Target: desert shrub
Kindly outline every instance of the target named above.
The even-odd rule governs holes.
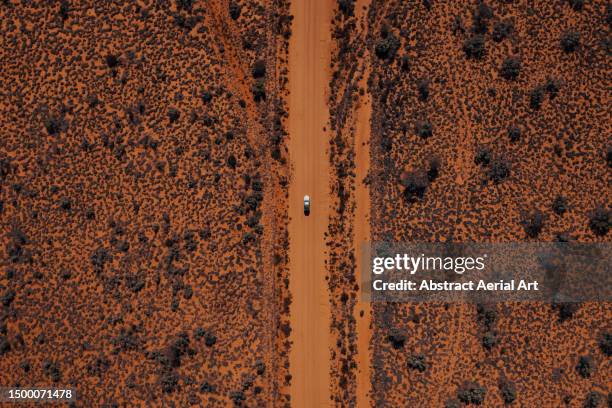
[[[404,187],[403,196],[406,201],[410,203],[416,202],[418,200],[423,198],[429,183],[427,176],[421,172],[413,172],[405,175],[402,179],[402,184]]]
[[[565,53],[570,53],[575,51],[579,48],[580,44],[580,33],[573,31],[568,31],[563,33],[561,37],[560,42],[561,47]]]
[[[485,40],[484,36],[480,34],[476,34],[471,37],[464,42],[463,46],[463,50],[468,58],[475,59],[479,60],[483,58],[485,54]]]
[[[518,78],[520,72],[521,66],[520,60],[515,57],[507,57],[503,62],[501,67],[500,72],[501,77],[507,80],[514,80]]]
[[[480,147],[476,154],[474,158],[474,163],[477,165],[483,166],[484,165],[488,165],[491,161],[491,153],[489,149],[484,147]]]
[[[589,221],[589,227],[595,235],[600,236],[605,236],[608,232],[610,227],[611,221],[611,211],[606,210],[602,207],[598,207],[592,214]]]
[[[136,275],[129,275],[127,276],[126,277],[126,286],[131,292],[136,293],[137,293],[143,289],[145,285],[144,279],[142,276]]]
[[[487,331],[483,336],[482,339],[482,344],[485,349],[490,350],[497,344],[497,337],[495,333],[491,331]]]
[[[473,25],[472,29],[475,33],[482,34],[486,33],[488,29],[488,22],[493,16],[493,12],[491,8],[487,4],[483,2],[479,2],[473,14]]]
[[[390,152],[392,150],[393,142],[391,137],[387,133],[383,133],[381,136],[381,146],[382,150],[386,152]]]
[[[432,136],[433,132],[432,123],[427,120],[423,120],[417,122],[415,127],[416,133],[420,138],[426,139]]]
[[[70,200],[66,198],[65,198],[60,201],[60,208],[63,210],[67,211],[71,209],[72,205]]]
[[[235,169],[237,164],[237,161],[234,155],[232,154],[230,154],[227,160],[227,163],[230,168]]]
[[[408,72],[410,68],[410,60],[408,56],[406,55],[405,55],[401,57],[400,62],[400,69],[404,72]]]
[[[60,120],[56,118],[51,116],[46,119],[44,123],[46,129],[49,135],[57,135],[61,130],[61,122]]]
[[[448,399],[445,403],[444,408],[461,408],[462,406],[461,402],[459,400],[455,399]]]
[[[392,60],[395,56],[401,44],[399,39],[389,32],[383,38],[379,39],[375,46],[375,53],[378,58],[385,60]]]
[[[432,158],[429,163],[429,167],[427,173],[427,177],[430,182],[432,182],[436,180],[439,175],[440,161],[436,158]]]
[[[557,310],[560,323],[566,321],[572,318],[579,308],[579,303],[559,302],[561,303],[553,303],[552,307]]]
[[[112,54],[110,54],[105,57],[105,61],[108,67],[112,69],[112,68],[116,68],[119,64],[119,59],[116,55]]]
[[[192,8],[193,4],[193,0],[177,0],[176,3],[177,9],[182,9],[188,11],[190,11]]]
[[[595,391],[592,391],[587,394],[585,401],[583,405],[584,408],[596,408],[601,405],[600,404],[602,398],[601,394]]]
[[[557,95],[559,91],[559,82],[553,79],[548,79],[544,87],[550,98],[550,99],[554,99]]]
[[[262,78],[265,76],[266,72],[266,64],[264,60],[257,60],[253,65],[251,71],[253,78]]]
[[[430,83],[428,79],[424,78],[420,79],[417,83],[417,89],[419,97],[422,101],[423,101],[427,100],[429,96],[429,85]]]
[[[598,342],[599,347],[602,352],[608,357],[612,356],[612,335],[611,331],[606,333],[602,334]]]
[[[581,356],[579,359],[577,364],[575,368],[579,375],[584,378],[590,378],[593,372],[594,368],[594,364],[590,356]]]
[[[9,158],[0,158],[0,180],[4,180],[12,171],[12,166]]]
[[[460,401],[467,405],[471,404],[476,405],[480,405],[484,402],[486,394],[486,389],[482,387],[477,383],[470,382],[465,382],[459,390],[457,396]]]
[[[338,7],[339,9],[345,16],[350,17],[354,15],[354,6],[355,8],[354,0],[338,0]]]
[[[230,399],[232,400],[235,406],[241,407],[246,399],[244,392],[240,390],[241,391],[231,391],[229,394]]]
[[[175,123],[180,117],[180,111],[174,108],[170,108],[167,113],[169,120],[170,123]]]
[[[513,26],[511,22],[507,21],[499,21],[494,25],[492,33],[492,37],[494,41],[499,42],[506,38],[511,34],[513,30]]]
[[[63,21],[67,20],[69,16],[70,7],[68,2],[66,0],[62,0],[60,3],[60,7],[58,13],[58,14]]]
[[[213,96],[211,92],[207,91],[203,91],[202,95],[202,99],[204,103],[208,103],[212,101]]]
[[[479,322],[482,323],[486,330],[491,330],[495,321],[497,317],[497,312],[495,308],[495,305],[491,304],[477,304],[477,317]]]
[[[112,260],[112,257],[104,247],[98,247],[92,254],[90,257],[90,261],[96,273],[101,273],[103,270],[106,263]]]
[[[526,218],[523,222],[523,227],[528,237],[532,238],[536,238],[540,233],[543,227],[545,218],[543,214],[539,211],[535,211]]]
[[[266,99],[266,95],[265,82],[263,78],[258,78],[254,83],[251,89],[253,95],[254,101],[259,102]]]
[[[235,1],[231,0],[229,4],[229,12],[230,16],[233,20],[237,20],[240,17],[241,13],[241,8],[240,4]]]
[[[510,404],[516,400],[516,388],[513,382],[506,380],[500,381],[499,387],[504,403]]]
[[[393,330],[388,336],[388,341],[390,342],[394,349],[399,349],[403,348],[406,340],[406,336],[402,333],[396,330]]]
[[[413,355],[408,357],[408,359],[407,364],[408,368],[422,372],[426,371],[427,367],[425,361],[425,357],[422,353],[417,355]]]
[[[542,103],[544,99],[544,88],[539,86],[532,89],[532,90],[529,95],[529,103],[530,107],[534,110],[539,110],[541,107]]]
[[[11,350],[11,347],[6,336],[0,336],[0,356],[1,356],[7,353]]]
[[[207,381],[205,381],[201,384],[200,388],[200,392],[203,393],[214,393],[216,390],[214,386]]]
[[[568,2],[571,8],[575,11],[582,11],[582,10],[584,6],[584,0],[568,0]]]
[[[177,387],[179,378],[175,372],[171,371],[167,371],[162,374],[159,381],[163,392],[166,393],[170,393],[174,392]]]
[[[519,140],[521,136],[521,129],[517,126],[513,125],[508,128],[508,136],[511,142],[515,142]]]
[[[256,361],[255,367],[257,375],[262,376],[265,372],[266,367],[265,363],[261,360],[257,360],[259,361]]]
[[[54,382],[57,382],[61,380],[61,372],[58,364],[54,362],[49,361],[45,361],[43,365],[43,370],[46,375]]]
[[[495,158],[490,164],[488,172],[488,178],[496,184],[500,183],[504,180],[510,176],[510,166],[508,162],[499,158]]]
[[[212,347],[216,344],[217,340],[217,338],[212,332],[208,331],[209,332],[206,332],[204,340],[206,346],[208,347]]]
[[[554,212],[558,215],[562,215],[567,211],[568,207],[568,201],[566,197],[562,196],[557,196],[553,202],[552,204],[552,208]]]
[[[200,16],[185,16],[178,13],[174,15],[174,21],[177,26],[187,31],[191,31],[203,18]]]
[[[137,350],[140,344],[136,335],[135,327],[129,327],[127,328],[121,328],[118,335],[114,337],[111,341],[111,343],[114,347],[114,353],[118,353],[122,351],[126,351]]]

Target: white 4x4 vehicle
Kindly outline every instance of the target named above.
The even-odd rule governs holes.
[[[310,214],[310,197],[307,195],[305,195],[304,198],[304,215],[307,216]]]

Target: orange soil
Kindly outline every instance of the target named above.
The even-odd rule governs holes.
[[[328,405],[330,400],[329,391],[330,376],[329,371],[330,352],[329,329],[329,299],[327,290],[325,261],[326,251],[324,236],[328,223],[329,193],[329,168],[326,150],[328,138],[324,130],[329,116],[326,101],[326,91],[329,81],[328,69],[330,54],[330,18],[333,6],[331,1],[301,1],[292,3],[293,26],[289,57],[290,72],[289,125],[289,151],[293,169],[292,182],[289,192],[289,225],[290,247],[289,253],[291,274],[290,287],[293,298],[291,313],[292,345],[290,360],[292,379],[291,397],[293,407],[310,407]],[[312,199],[312,210],[309,218],[303,215],[303,197],[307,193]]]
[[[364,243],[370,242],[370,209],[369,190],[365,180],[368,173],[370,160],[369,153],[371,101],[368,95],[358,109],[355,137],[356,189],[354,235],[354,246],[356,262],[356,275],[362,287],[363,283],[362,258],[363,254],[362,249]],[[357,348],[358,353],[357,358],[358,369],[357,378],[357,406],[361,407],[370,406],[369,398],[370,382],[370,361],[369,344],[371,337],[371,310],[369,302],[363,301],[361,295],[357,301],[354,312],[357,323],[357,335],[358,339]],[[362,80],[363,87],[367,83],[367,73]],[[363,310],[363,316],[359,315]]]
[[[362,259],[363,253],[362,247],[365,243],[370,241],[370,202],[369,191],[366,181],[370,166],[370,133],[371,103],[370,95],[366,92],[365,97],[361,98],[361,104],[357,109],[357,115],[354,144],[356,180],[354,230],[354,237],[353,241],[355,253],[356,265],[356,276],[361,287],[363,283]],[[371,406],[369,394],[371,389],[370,372],[370,357],[369,346],[371,338],[371,308],[369,302],[363,301],[363,296],[358,296],[354,312],[357,325],[357,364],[358,370],[357,374],[356,401],[358,407],[367,407]],[[359,0],[356,6],[357,19],[367,26],[367,11],[370,0]],[[369,54],[367,52],[363,62],[365,67],[359,87],[367,91],[367,80],[370,74],[368,67]]]

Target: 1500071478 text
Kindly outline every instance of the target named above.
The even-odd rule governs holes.
[[[55,401],[59,402],[74,401],[76,396],[75,390],[68,388],[47,388],[43,387],[37,388],[20,388],[0,387],[0,402],[16,402],[39,401],[51,402]]]

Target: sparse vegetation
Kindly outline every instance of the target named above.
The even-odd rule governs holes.
[[[382,37],[376,44],[375,49],[375,53],[380,59],[387,60],[393,60],[401,44],[399,39],[390,32],[386,32]]]
[[[582,10],[584,6],[584,0],[568,0],[568,2],[571,8],[575,11],[582,11]]]
[[[581,356],[579,359],[577,364],[575,368],[579,375],[584,378],[590,378],[593,372],[594,368],[594,364],[592,358],[589,356]]]
[[[493,40],[497,42],[501,42],[511,34],[514,28],[510,21],[499,21],[493,26],[492,36]]]
[[[266,71],[266,64],[264,60],[257,60],[253,65],[251,71],[253,78],[258,79],[256,78],[261,78],[265,77]]]
[[[602,334],[598,342],[599,347],[602,352],[608,357],[612,356],[612,334],[611,332],[607,332]]]
[[[568,201],[566,197],[562,196],[557,196],[553,202],[552,204],[552,208],[555,213],[560,216],[561,216],[567,211],[568,207]]]
[[[539,86],[532,89],[532,90],[529,95],[529,104],[532,110],[538,110],[540,109],[544,99],[545,94],[544,93],[544,88]]]
[[[596,236],[605,236],[608,232],[610,228],[612,221],[611,211],[607,210],[602,207],[597,207],[593,212],[590,218],[589,223],[589,227]]]
[[[426,139],[432,136],[433,134],[433,128],[431,122],[430,122],[426,120],[421,120],[416,123],[416,134],[420,137],[424,139]]]
[[[424,79],[420,79],[417,83],[417,89],[419,97],[422,101],[426,101],[428,99],[429,95],[429,87],[430,81],[426,78],[422,78]]]
[[[402,184],[404,187],[403,196],[405,200],[409,203],[413,203],[423,198],[426,190],[429,185],[429,181],[427,175],[422,172],[416,171],[418,172],[407,173],[402,179]]]
[[[497,158],[490,162],[490,166],[488,172],[488,178],[496,184],[500,183],[509,177],[511,172],[509,163],[505,160]]]
[[[391,332],[388,336],[388,341],[390,342],[394,349],[399,349],[403,348],[406,340],[406,336],[402,333],[396,330]]]
[[[521,66],[520,60],[515,57],[507,57],[503,62],[501,67],[500,72],[501,77],[507,80],[514,80],[518,78],[520,72]]]
[[[585,408],[596,408],[600,406],[600,402],[602,401],[602,397],[601,394],[595,391],[592,391],[587,394],[583,406]]]
[[[562,50],[566,53],[571,53],[577,50],[580,46],[580,33],[573,31],[566,31],[561,37],[560,42]]]
[[[425,372],[427,368],[425,360],[425,356],[422,354],[416,354],[418,355],[413,355],[408,358],[408,363],[407,361],[408,368],[421,372]]]
[[[479,60],[485,57],[485,36],[479,34],[474,35],[464,42],[463,46],[463,50],[468,58]]]
[[[520,140],[521,136],[521,129],[517,126],[513,125],[508,128],[508,136],[511,142],[516,142]]]
[[[481,147],[477,152],[474,159],[474,163],[481,166],[489,165],[491,161],[491,154],[489,149],[487,148]]]
[[[472,382],[465,382],[459,390],[457,394],[457,398],[463,403],[467,405],[481,405],[484,403],[486,395],[486,389],[482,387],[477,383]]]
[[[229,12],[230,16],[233,20],[237,20],[240,17],[242,9],[241,5],[236,1],[232,0],[229,3]]]
[[[505,404],[510,404],[515,401],[517,396],[516,387],[514,383],[510,381],[506,380],[501,380],[499,387],[502,396],[502,400],[503,400]]]
[[[109,54],[105,57],[105,61],[108,67],[109,68],[113,69],[117,67],[119,64],[120,62],[119,57],[113,54]]]
[[[529,215],[523,222],[523,227],[526,233],[529,238],[536,238],[540,233],[543,228],[545,219],[544,214],[539,211],[535,211]]]

